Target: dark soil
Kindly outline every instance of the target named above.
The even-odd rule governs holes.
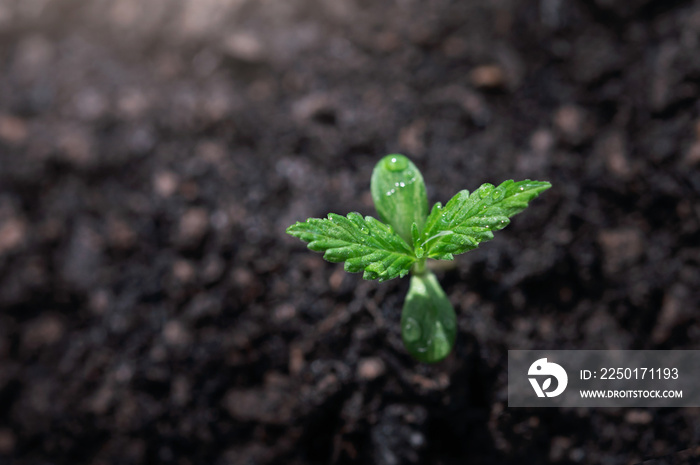
[[[677,0],[371,0],[7,0],[0,3],[0,463],[17,464],[497,464],[550,463],[626,464],[695,447],[700,443],[700,409],[508,409],[506,365],[507,349],[699,349],[700,331],[700,2]],[[368,282],[323,259],[283,232],[292,222],[332,212],[374,214],[369,191],[370,173],[378,158],[393,151],[408,154],[424,173],[431,202],[445,201],[459,190],[513,178],[548,180],[554,185],[495,238],[438,273],[459,317],[456,349],[446,361],[430,367],[413,361],[401,344],[398,320],[408,281]]]

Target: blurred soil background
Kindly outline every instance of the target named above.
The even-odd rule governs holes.
[[[420,464],[626,464],[687,449],[700,444],[700,409],[508,409],[506,365],[507,349],[699,349],[700,230],[700,0],[0,0],[0,464]],[[514,178],[548,180],[554,185],[492,240],[438,273],[459,317],[456,351],[434,367],[416,363],[404,352],[398,322],[407,279],[378,284],[346,273],[283,232],[290,223],[329,212],[374,214],[369,191],[370,173],[378,158],[393,151],[408,154],[423,171],[431,202],[448,200],[458,190]]]

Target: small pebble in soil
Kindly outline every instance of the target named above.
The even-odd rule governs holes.
[[[357,368],[357,375],[361,380],[370,381],[382,376],[386,370],[384,362],[379,357],[369,357],[359,360]]]

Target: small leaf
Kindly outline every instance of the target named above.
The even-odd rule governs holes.
[[[428,271],[422,274],[415,274],[411,276],[410,287],[403,307],[401,319],[401,329],[403,342],[408,351],[419,361],[429,363],[434,363],[443,359],[450,353],[456,338],[456,316],[453,308],[436,278],[432,272]]]
[[[413,223],[417,224],[418,230],[422,230],[428,211],[428,205],[425,185],[422,175],[416,166],[405,155],[393,154],[384,157],[378,162],[373,171],[371,179],[371,192],[375,207],[381,219],[393,227],[396,232],[409,244],[413,244],[411,232]]]
[[[414,241],[414,248],[419,244],[425,251],[425,256],[431,258],[451,260],[454,254],[464,253],[477,247],[480,243],[493,238],[493,231],[502,229],[510,223],[509,218],[525,209],[530,201],[539,195],[539,193],[551,187],[551,183],[527,180],[516,182],[508,180],[496,187],[490,184],[485,184],[471,194],[465,190],[459,192],[442,208],[436,203],[426,221],[419,241]]]
[[[412,237],[412,244],[414,244],[414,254],[417,259],[421,259],[423,257],[424,253],[422,246],[416,244],[420,241],[420,232],[418,227],[415,221],[412,225],[411,233]]]
[[[382,281],[405,276],[409,271],[416,259],[409,245],[388,226],[369,216],[363,218],[360,214],[352,212],[346,216],[330,213],[327,219],[311,218],[304,222],[298,222],[287,229],[287,233],[309,243],[308,248],[315,251],[324,252],[324,259],[333,262],[345,262],[344,269],[349,272],[357,272],[364,271],[363,278],[368,280],[375,279]]]

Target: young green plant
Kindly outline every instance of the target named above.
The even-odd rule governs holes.
[[[419,361],[433,363],[441,360],[449,354],[455,342],[457,325],[454,309],[433,273],[426,266],[426,259],[452,260],[453,256],[476,248],[480,243],[493,238],[493,231],[502,229],[510,223],[509,218],[525,209],[530,201],[552,185],[547,182],[526,180],[517,182],[509,179],[496,187],[486,182],[471,194],[466,190],[459,191],[444,207],[438,201],[429,212],[425,185],[421,173],[413,163],[403,155],[391,154],[381,159],[374,168],[371,179],[371,194],[381,221],[369,216],[364,217],[354,211],[346,216],[330,213],[326,219],[312,218],[288,227],[287,233],[308,243],[308,249],[324,253],[324,258],[331,262],[345,262],[344,269],[349,272],[363,272],[363,279],[384,281],[411,274],[409,290],[403,307],[401,319],[401,333],[405,347]]]

